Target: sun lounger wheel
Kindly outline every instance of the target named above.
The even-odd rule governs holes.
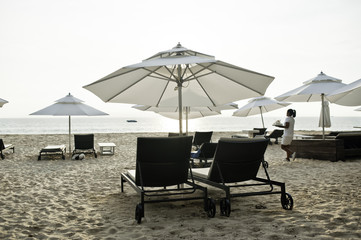
[[[141,222],[142,217],[144,217],[144,212],[143,205],[140,203],[136,205],[135,216],[135,218],[138,224],[142,223]]]
[[[293,206],[293,200],[292,196],[288,193],[286,193],[281,195],[281,202],[283,209],[288,210],[292,210]]]
[[[222,216],[226,216],[228,217],[230,216],[231,208],[230,204],[230,200],[226,198],[222,198],[224,199],[221,199],[220,204],[220,208],[221,214]]]
[[[208,198],[207,201],[207,213],[208,217],[213,218],[215,216],[216,212],[216,205],[214,199],[210,198]]]

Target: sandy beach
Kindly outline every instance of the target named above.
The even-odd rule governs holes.
[[[232,211],[230,217],[220,216],[218,202],[216,218],[208,218],[202,207],[202,201],[150,204],[146,205],[145,217],[139,226],[134,219],[135,206],[139,201],[139,197],[129,185],[125,183],[125,193],[120,192],[120,174],[127,169],[135,169],[136,138],[140,136],[166,136],[166,133],[119,133],[115,134],[95,134],[95,144],[101,142],[113,142],[117,145],[115,155],[105,156],[98,154],[98,158],[88,155],[81,161],[56,159],[37,161],[39,150],[49,144],[68,144],[68,135],[1,135],[5,143],[15,144],[15,153],[6,151],[4,160],[0,160],[0,239],[139,239],[143,240],[158,239],[361,239],[361,159],[357,159],[335,162],[297,158],[289,163],[283,160],[285,154],[277,144],[269,145],[265,157],[269,165],[269,172],[271,179],[286,183],[286,189],[294,198],[294,208],[291,212],[282,209],[279,195],[259,196],[232,199]],[[218,190],[208,186],[210,196],[217,200],[222,193]],[[229,137],[236,133],[228,132],[213,134],[213,142],[221,137]]]

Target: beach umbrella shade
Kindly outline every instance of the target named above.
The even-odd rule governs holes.
[[[295,89],[285,93],[275,98],[280,101],[295,102],[310,102],[321,101],[321,111],[324,112],[324,104],[322,104],[325,99],[325,95],[329,94],[334,91],[346,85],[341,80],[327,75],[322,72],[315,77],[303,83],[303,85]],[[323,136],[324,140],[324,131],[325,125],[323,122],[322,126]]]
[[[179,44],[172,49],[160,52],[145,60],[140,63],[124,67],[91,84],[84,86],[84,88],[90,91],[106,102],[126,103],[147,105],[159,107],[178,106],[179,122],[179,130],[182,134],[182,112],[183,106],[217,106],[239,100],[263,95],[267,88],[274,78],[273,77],[235,66],[225,62],[217,60],[212,56],[189,50]]]
[[[249,100],[247,104],[239,109],[233,113],[233,116],[241,117],[245,117],[253,115],[261,114],[261,116],[263,128],[265,128],[263,116],[263,113],[269,112],[275,110],[288,106],[290,103],[283,102],[272,99],[271,98],[262,96],[263,97],[257,97]]]
[[[0,98],[0,107],[4,107],[2,106],[5,104],[9,102],[5,100]]]
[[[345,106],[360,106],[361,104],[361,79],[358,80],[336,90],[325,97],[333,103],[334,103]]]
[[[64,116],[68,116],[69,124],[69,151],[71,154],[71,116],[92,116],[109,115],[106,113],[98,110],[94,108],[83,103],[83,101],[73,96],[69,93],[67,96],[56,101],[56,103],[49,106],[36,112],[29,114],[32,115],[41,115]]]
[[[203,107],[183,107],[183,114],[182,118],[185,117],[186,121],[186,132],[188,135],[188,119],[192,119],[204,117],[209,116],[220,115],[222,110],[226,110],[237,109],[238,105],[235,103],[229,103],[227,104],[226,104],[214,107],[215,106]],[[133,108],[144,111],[152,111],[161,115],[168,118],[175,119],[179,120],[178,107],[179,106],[169,107],[155,107],[144,105],[136,105],[131,108]]]

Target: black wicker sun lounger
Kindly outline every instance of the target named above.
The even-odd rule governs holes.
[[[124,182],[128,182],[133,189],[140,195],[140,203],[136,205],[135,216],[136,220],[139,224],[144,216],[145,203],[150,203],[174,201],[182,201],[200,199],[204,200],[204,209],[207,213],[209,217],[214,217],[215,213],[215,203],[207,194],[207,188],[195,184],[192,178],[192,171],[189,163],[192,141],[192,136],[188,137],[171,137],[137,138],[136,170],[131,170],[121,174],[121,191],[124,192]],[[202,195],[191,196],[198,190],[203,191]],[[190,172],[190,178],[187,177]]]
[[[251,139],[225,138],[221,138],[218,143],[217,149],[214,158],[213,162],[210,168],[201,168],[193,169],[194,180],[222,189],[225,193],[225,198],[220,199],[220,205],[221,215],[229,216],[231,211],[231,206],[230,199],[234,197],[241,197],[257,195],[280,194],[282,207],[287,210],[291,210],[293,207],[293,200],[291,195],[286,192],[285,183],[275,181],[271,180],[267,171],[266,164],[264,160],[264,154],[268,144],[268,139],[257,138]],[[256,176],[261,165],[264,169],[266,176],[265,180]],[[240,190],[245,187],[252,187],[261,188],[253,192],[241,192]],[[274,191],[275,186],[279,187],[280,191]],[[237,192],[230,191],[235,188]]]

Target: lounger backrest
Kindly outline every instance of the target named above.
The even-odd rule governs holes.
[[[347,149],[357,148],[361,148],[361,133],[359,132],[350,132],[346,133],[339,133],[336,137],[336,139],[343,139],[344,141],[344,148]]]
[[[94,147],[94,134],[77,134],[79,135],[74,135],[74,141],[75,149],[93,149]]]
[[[284,130],[276,129],[274,130],[273,131],[269,136],[269,138],[275,138],[282,137],[282,136],[284,132]]]
[[[262,138],[249,139],[227,138],[221,138],[218,143],[218,145],[213,162],[208,174],[208,179],[212,181],[221,183],[223,178],[224,183],[239,182],[249,180],[255,178],[257,175],[258,170],[263,159],[269,140]]]
[[[254,137],[257,135],[265,135],[265,133],[267,129],[268,128],[253,128],[253,130],[258,130],[259,132],[258,133],[254,133],[253,136]]]
[[[213,131],[209,131],[211,132],[195,132],[195,134],[193,144],[195,146],[199,146],[206,142],[210,142],[211,140],[211,136],[212,138]]]
[[[136,184],[140,186],[151,187],[161,187],[181,184],[186,182],[188,177],[189,163],[193,136],[188,136],[186,137],[141,137],[137,139],[136,173]]]
[[[168,135],[168,137],[178,137],[181,135],[179,133],[173,132],[169,132]],[[181,136],[186,136],[186,133],[182,133]]]
[[[215,154],[217,146],[217,143],[203,143],[200,149],[201,149],[200,154],[200,158],[213,158]]]
[[[0,139],[0,151],[4,150],[5,148],[4,144],[2,139]]]

